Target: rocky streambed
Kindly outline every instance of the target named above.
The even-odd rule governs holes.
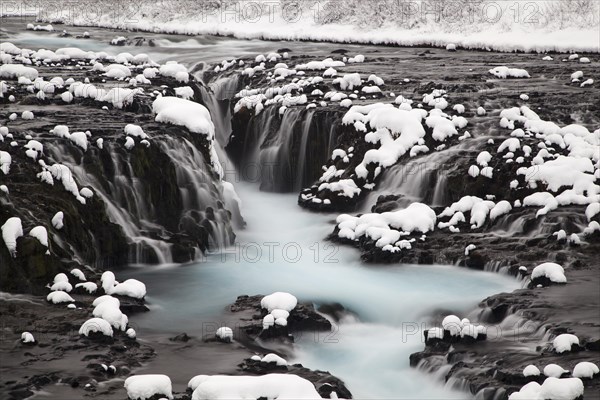
[[[213,142],[182,127],[157,122],[151,104],[157,96],[177,96],[178,77],[159,73],[148,82],[111,81],[89,61],[41,62],[35,67],[47,82],[56,75],[103,87],[112,82],[145,89],[121,108],[81,96],[68,104],[52,93],[43,99],[10,79],[3,100],[2,122],[13,136],[0,143],[0,149],[11,154],[11,171],[2,178],[10,193],[1,198],[0,223],[18,215],[26,230],[45,224],[52,239],[48,247],[25,235],[16,241],[16,258],[3,246],[1,250],[3,291],[45,294],[54,274],[78,267],[97,280],[101,271],[133,263],[178,263],[196,260],[202,253],[231,245],[243,222],[227,186],[211,163],[213,145],[224,165],[229,157],[236,170],[225,170],[224,181],[252,180],[264,191],[297,193],[299,206],[317,212],[334,213],[318,241],[327,236],[332,243],[357,248],[366,265],[406,263],[451,265],[510,274],[523,281],[523,289],[487,297],[469,314],[472,323],[488,326],[487,340],[446,338],[425,343],[424,350],[410,355],[410,365],[434,374],[448,385],[484,398],[506,398],[530,380],[522,376],[524,366],[556,363],[570,371],[580,361],[599,362],[600,337],[598,251],[598,176],[600,91],[583,80],[596,77],[597,59],[585,64],[567,55],[514,54],[414,48],[316,46],[312,53],[305,43],[271,44],[273,51],[195,69],[198,81],[189,76],[189,99],[207,106],[216,128]],[[108,346],[80,338],[77,332],[93,297],[83,294],[75,311],[46,305],[43,297],[5,297],[1,303],[8,337],[2,354],[16,354],[3,369],[3,390],[14,398],[25,398],[58,382],[64,387],[87,387],[86,395],[122,399],[122,377],[177,362],[200,373],[244,374],[289,373],[309,379],[324,398],[333,391],[347,399],[351,394],[343,382],[329,374],[290,364],[265,363],[247,356],[273,351],[293,357],[287,329],[263,331],[260,297],[242,297],[226,312],[228,322],[239,321],[233,344],[194,334],[176,335],[157,334],[147,339],[117,338]],[[40,162],[67,164],[80,187],[90,187],[95,195],[82,204],[60,186],[39,182]],[[328,330],[336,319],[329,306],[320,308],[329,319],[315,313],[311,302],[295,310],[303,316],[297,329]],[[560,263],[568,280],[566,284],[531,278],[533,268],[545,262]],[[16,337],[35,322],[48,336],[25,354]],[[90,130],[88,149],[50,132],[57,125],[68,125],[71,132]],[[552,340],[564,332],[578,336],[578,351],[557,354]],[[426,321],[437,327],[446,315],[470,311],[457,306],[430,310]],[[422,219],[405,224],[412,216],[393,214],[416,202],[432,210]],[[530,78],[500,78],[488,70],[504,65],[526,71]],[[126,148],[125,124],[141,125],[148,138],[129,135],[135,146]],[[12,151],[32,140],[44,144],[35,161],[23,151]],[[598,375],[585,382],[585,399],[600,395]],[[62,230],[48,223],[60,209],[66,214]],[[546,161],[566,160],[557,170],[544,171]],[[32,120],[8,116],[30,110],[36,115]],[[86,373],[74,374],[73,365],[81,365],[83,351]],[[571,158],[586,159],[584,167],[570,163]],[[553,181],[571,169],[573,176]],[[113,363],[117,373],[100,365]],[[417,119],[404,125],[408,114]],[[376,112],[381,102],[391,105]],[[578,69],[584,78],[570,76]],[[177,382],[182,388],[188,376]]]

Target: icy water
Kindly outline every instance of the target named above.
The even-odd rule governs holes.
[[[492,294],[516,289],[519,285],[514,279],[497,274],[472,271],[451,266],[365,265],[360,262],[358,252],[352,248],[336,246],[322,239],[332,230],[333,215],[308,213],[297,206],[296,196],[259,192],[256,186],[239,182],[236,187],[243,203],[242,212],[249,226],[238,234],[238,245],[219,254],[210,255],[204,262],[178,267],[161,267],[137,269],[129,275],[144,281],[147,285],[152,312],[131,318],[142,337],[145,332],[185,332],[198,337],[208,328],[229,323],[222,311],[240,295],[268,294],[275,291],[288,291],[303,301],[318,303],[340,302],[357,316],[341,322],[331,334],[304,333],[297,338],[295,361],[314,369],[327,370],[344,380],[356,399],[432,399],[465,398],[467,394],[453,392],[432,381],[431,377],[409,367],[409,354],[423,349],[421,326],[433,311],[443,309],[466,315],[481,299]]]

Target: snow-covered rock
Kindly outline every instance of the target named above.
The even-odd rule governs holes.
[[[113,330],[109,322],[101,318],[91,318],[83,323],[79,330],[79,335],[89,336],[90,334],[95,332],[100,333],[106,336],[113,337]]]
[[[21,342],[25,344],[30,343],[35,343],[35,340],[33,335],[29,332],[23,332],[21,336]]]
[[[596,375],[600,373],[599,367],[595,364],[591,362],[578,362],[573,369],[572,376],[578,378],[584,378],[591,379]]]
[[[523,376],[527,377],[534,376],[539,376],[541,373],[539,369],[534,365],[527,365],[523,370]]]
[[[221,327],[217,329],[216,333],[216,337],[223,341],[227,342],[231,342],[233,339],[233,331],[231,328],[227,327]]]
[[[206,400],[257,399],[261,398],[274,399],[315,400],[320,398],[320,396],[311,382],[296,375],[290,374],[269,374],[260,376],[228,376],[222,375],[208,376],[204,375],[195,377],[190,381],[193,391],[192,396],[192,400]]]
[[[53,291],[47,295],[47,301],[53,303],[53,304],[66,303],[70,303],[75,301],[69,294],[63,291]]]
[[[553,341],[553,346],[554,350],[558,353],[562,353],[571,351],[573,345],[579,345],[579,339],[576,335],[570,334],[559,334]]]
[[[136,375],[128,377],[125,381],[124,386],[127,392],[129,399],[134,400],[144,400],[152,398],[159,395],[164,396],[169,399],[173,399],[171,379],[168,376],[160,374],[148,374],[146,375]]]
[[[558,283],[566,283],[567,279],[564,273],[564,270],[562,266],[558,264],[550,262],[546,262],[548,263],[543,263],[535,267],[532,272],[531,278],[532,280],[537,278],[544,277],[548,278],[551,282]]]
[[[17,217],[12,217],[7,219],[5,223],[1,226],[2,236],[3,240],[10,254],[14,257],[16,257],[17,239],[23,235],[23,231],[21,223],[21,219]]]
[[[547,365],[546,365],[543,370],[544,375],[548,377],[552,377],[559,378],[565,373],[569,372],[569,371],[556,364],[552,363]]]

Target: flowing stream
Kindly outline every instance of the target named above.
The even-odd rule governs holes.
[[[409,355],[423,348],[421,328],[432,312],[443,309],[466,315],[480,300],[492,294],[519,288],[519,283],[512,278],[498,274],[473,271],[450,266],[396,265],[390,266],[361,264],[357,250],[332,244],[322,239],[331,231],[333,215],[311,213],[297,207],[297,196],[259,192],[255,185],[240,182],[235,185],[243,203],[242,212],[248,225],[245,230],[239,231],[237,245],[198,263],[185,266],[140,268],[128,274],[144,281],[147,285],[152,312],[131,317],[141,334],[145,331],[180,333],[184,331],[192,335],[201,336],[206,325],[228,324],[222,311],[240,295],[268,294],[275,291],[288,291],[303,301],[318,303],[340,302],[357,317],[344,319],[331,334],[301,334],[297,341],[294,361],[314,369],[327,370],[344,380],[356,398],[383,399],[430,399],[465,398],[465,393],[452,392],[423,373],[409,367]]]

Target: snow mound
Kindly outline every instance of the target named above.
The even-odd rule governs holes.
[[[545,366],[543,370],[544,375],[548,377],[552,377],[559,378],[565,373],[569,372],[570,371],[566,370],[558,365],[553,363]]]
[[[91,318],[83,323],[79,330],[79,335],[89,336],[90,333],[97,332],[103,334],[103,335],[113,337],[113,330],[110,324],[106,320],[99,318]]]
[[[261,362],[266,363],[274,363],[278,366],[287,366],[288,364],[286,360],[279,356],[273,353],[270,353],[266,355],[261,359]]]
[[[21,342],[24,343],[34,343],[35,341],[34,336],[29,332],[23,332],[21,336]]]
[[[541,373],[539,369],[534,365],[527,365],[523,370],[523,376],[527,377],[532,376],[539,376]]]
[[[63,291],[53,291],[47,295],[47,301],[53,303],[53,304],[66,303],[70,303],[75,301],[69,294]]]
[[[558,283],[566,283],[567,279],[564,273],[563,267],[558,264],[550,262],[546,262],[548,263],[543,263],[535,267],[532,272],[531,278],[533,279],[541,277],[547,277],[551,282]]]
[[[572,372],[572,376],[578,378],[587,378],[591,379],[595,375],[600,373],[599,367],[595,364],[591,362],[581,362],[576,364]]]
[[[16,217],[12,217],[7,219],[5,223],[1,226],[2,236],[3,240],[10,254],[14,257],[16,257],[17,238],[23,236],[23,232],[20,218]]]
[[[149,374],[145,375],[136,375],[129,377],[125,380],[124,386],[127,392],[128,397],[133,400],[146,400],[158,395],[166,396],[169,399],[173,399],[172,388],[172,384],[170,379],[168,376],[159,374]]]
[[[288,374],[269,374],[261,376],[227,376],[221,375],[196,377],[190,383],[196,386],[192,394],[192,400],[246,400],[263,398],[284,400],[286,399],[301,400],[310,399],[312,400],[321,398],[314,386],[311,382],[296,375]]]
[[[553,347],[557,353],[562,353],[571,351],[573,344],[579,345],[579,338],[572,334],[559,334],[553,341]]]
[[[489,70],[489,73],[497,77],[502,79],[511,78],[530,78],[529,73],[523,69],[511,68],[504,66],[500,66]]]
[[[276,292],[264,297],[261,301],[261,307],[267,309],[269,313],[276,309],[280,310],[284,310],[288,312],[292,311],[296,306],[298,302],[296,297],[289,293],[283,292]]]
[[[217,329],[216,333],[216,337],[222,340],[223,341],[229,341],[229,342],[233,340],[233,331],[231,328],[227,327],[221,327]]]

